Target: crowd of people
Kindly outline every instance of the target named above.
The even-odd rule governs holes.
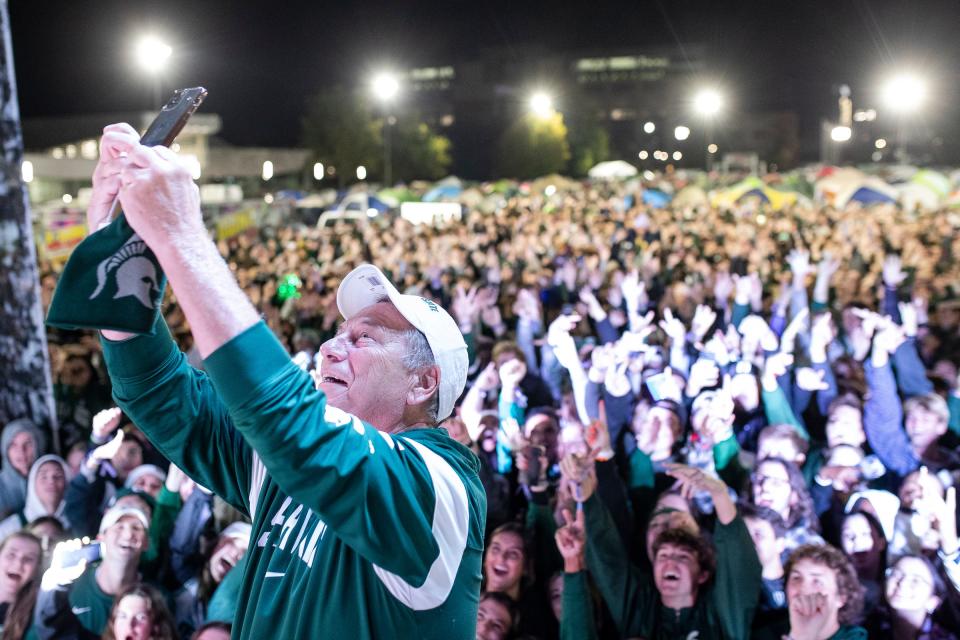
[[[476,638],[550,638],[953,638],[960,627],[960,554],[955,487],[960,480],[960,233],[950,211],[907,212],[892,206],[769,210],[747,202],[728,209],[635,207],[617,185],[587,184],[551,195],[516,195],[495,213],[466,212],[463,218],[432,227],[390,217],[318,229],[292,224],[250,230],[219,243],[241,286],[302,368],[316,371],[320,344],[332,337],[340,320],[335,294],[342,277],[361,262],[375,263],[401,290],[434,299],[453,314],[469,346],[470,377],[455,414],[442,425],[452,437],[476,452],[487,497],[486,540]],[[228,638],[250,526],[241,515],[168,462],[113,405],[97,338],[94,334],[52,330],[49,334],[59,429],[47,434],[21,419],[3,429],[0,481],[0,614],[4,638]],[[181,310],[171,295],[163,308],[168,323],[193,365],[203,367]],[[58,280],[52,267],[41,280],[46,302]]]

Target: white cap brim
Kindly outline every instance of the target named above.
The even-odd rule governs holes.
[[[455,402],[465,387],[468,364],[467,347],[456,323],[448,313],[432,301],[418,296],[401,294],[378,268],[368,263],[356,268],[344,277],[337,291],[337,305],[344,318],[349,319],[364,309],[385,299],[393,304],[405,319],[425,336],[440,370],[438,422],[452,413]]]

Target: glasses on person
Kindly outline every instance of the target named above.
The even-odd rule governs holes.
[[[914,574],[908,574],[896,567],[892,567],[887,569],[885,574],[887,579],[897,584],[903,583],[908,588],[913,589],[922,586],[933,587],[932,581],[925,577]]]
[[[789,486],[790,482],[789,479],[780,478],[758,474],[753,474],[752,479],[753,483],[758,486],[762,486],[768,484],[773,488],[783,488]]]

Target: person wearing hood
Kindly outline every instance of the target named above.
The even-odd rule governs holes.
[[[45,455],[35,461],[29,471],[25,504],[23,508],[0,522],[0,540],[8,535],[23,528],[38,518],[48,516],[57,518],[65,527],[69,527],[69,522],[64,514],[66,485],[69,477],[69,470],[65,462],[58,455]]]
[[[18,419],[7,424],[0,438],[0,456],[2,456],[2,470],[0,470],[0,517],[5,517],[24,508],[27,491],[27,476],[33,463],[44,447],[43,435],[28,419]]]

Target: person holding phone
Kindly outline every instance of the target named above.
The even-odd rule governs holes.
[[[341,281],[336,300],[346,322],[321,348],[318,383],[292,361],[246,297],[204,228],[197,186],[169,149],[144,147],[129,125],[110,125],[102,138],[92,202],[107,203],[118,196],[129,224],[157,256],[189,323],[207,373],[195,371],[176,347],[164,322],[158,318],[151,336],[102,331],[105,358],[118,404],[173,463],[251,518],[253,528],[233,631],[236,638],[313,637],[334,629],[342,637],[474,638],[486,507],[476,457],[435,425],[450,415],[466,381],[467,348],[455,321],[432,300],[400,293],[375,266],[359,266]],[[88,210],[88,227],[97,230],[110,209],[99,205]]]
[[[50,568],[43,574],[34,619],[34,628],[39,639],[70,637],[87,638],[99,638],[108,624],[115,597],[127,588],[140,582],[139,567],[140,558],[149,545],[149,518],[140,508],[118,505],[107,510],[101,521],[97,544],[85,545],[78,539],[62,543],[55,549]]]

